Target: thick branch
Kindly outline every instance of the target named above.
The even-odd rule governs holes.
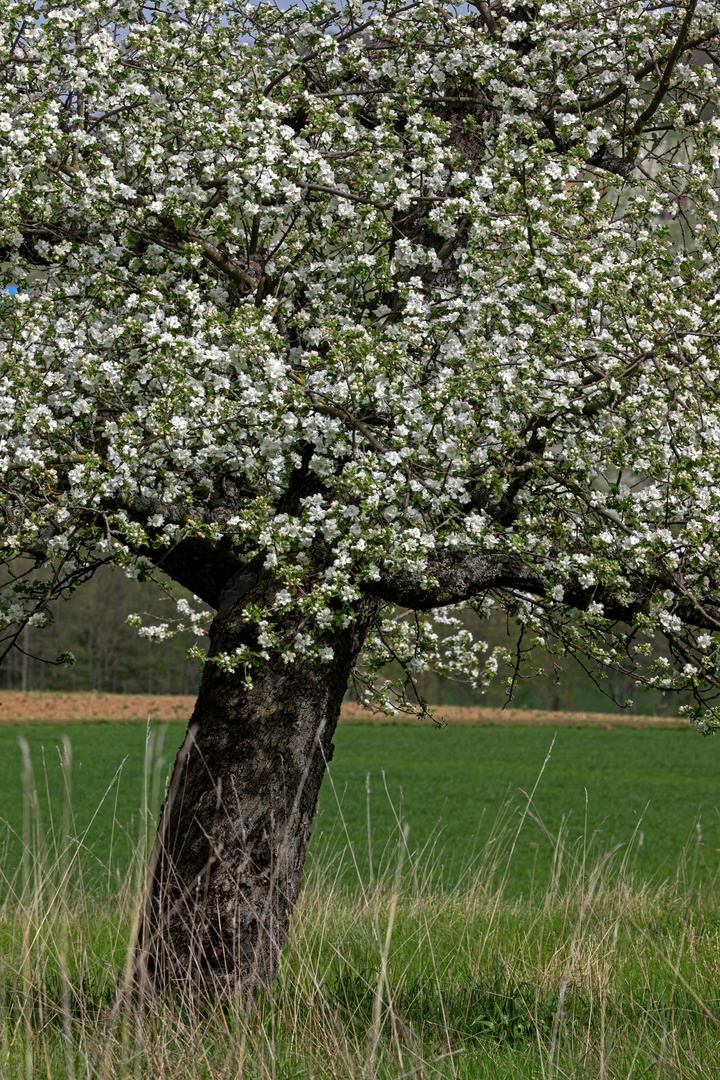
[[[594,168],[598,168],[611,173],[625,178],[629,175],[633,168],[633,163],[626,161],[621,157],[609,151],[607,147],[603,144],[594,155],[587,160],[587,164]]]
[[[420,611],[433,609],[467,601],[492,589],[510,589],[541,597],[545,596],[548,586],[543,576],[517,556],[498,553],[482,553],[449,559],[432,567],[432,574],[438,585],[429,584],[420,577],[401,574],[385,574],[377,581],[364,584],[364,591],[386,602]],[[629,602],[600,585],[588,589],[573,581],[566,585],[563,603],[580,610],[586,610],[592,602],[602,604],[604,616],[614,621],[631,623],[637,614],[649,615],[651,608],[651,593],[658,588],[667,588],[670,583],[660,574],[656,581],[648,584],[648,589],[638,590]],[[720,609],[713,603],[697,605],[688,597],[680,595],[673,611],[684,621],[695,627],[712,630],[720,630]]]
[[[436,586],[430,585],[421,578],[402,574],[384,574],[378,581],[368,582],[363,586],[364,590],[384,601],[415,610],[429,610],[465,601],[493,588],[507,587],[538,594],[544,594],[545,588],[537,574],[516,556],[493,553],[484,553],[476,555],[461,557],[433,567],[431,572],[437,582]]]
[[[140,553],[150,559],[160,571],[191,591],[207,604],[216,609],[220,607],[223,590],[229,581],[244,567],[244,563],[228,546],[200,537],[188,537],[168,549],[143,548]]]

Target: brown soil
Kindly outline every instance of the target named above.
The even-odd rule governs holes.
[[[31,722],[65,723],[82,721],[147,722],[148,718],[154,721],[186,721],[190,716],[194,706],[195,698],[191,696],[113,694],[105,693],[69,693],[0,691],[0,724]]]
[[[664,716],[643,716],[628,714],[569,712],[471,707],[437,706],[433,708],[434,717],[452,725],[478,726],[477,725],[574,727],[623,728],[690,728],[688,721],[684,718]],[[369,713],[355,703],[344,703],[341,723],[396,723],[400,721],[412,721],[409,717],[395,717]],[[427,718],[423,723],[432,723]]]
[[[94,721],[144,723],[149,719],[153,721],[188,721],[196,699],[190,696],[174,695],[130,695],[95,693],[65,693],[0,691],[0,724],[15,724],[29,722],[68,723],[82,721]],[[523,726],[625,728],[689,728],[688,722],[678,717],[642,716],[623,714],[572,712],[568,713],[534,710],[475,708],[436,706],[435,715],[449,724]],[[394,717],[370,713],[353,703],[344,703],[341,724],[416,722],[405,716]]]

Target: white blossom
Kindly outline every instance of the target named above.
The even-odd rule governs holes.
[[[530,592],[512,575],[467,603],[483,614],[492,599],[535,636],[605,667],[621,666],[664,633],[674,663],[652,658],[637,678],[703,696],[717,681],[711,637],[692,630],[716,626],[720,565],[720,359],[718,73],[684,54],[648,125],[641,119],[680,31],[681,9],[630,2],[619,16],[585,0],[570,0],[499,14],[495,33],[477,11],[419,3],[364,7],[362,32],[353,6],[218,5],[214,0],[170,0],[116,33],[119,8],[108,0],[83,8],[39,0],[30,26],[15,2],[0,11],[0,36],[15,49],[0,89],[0,229],[5,281],[19,291],[0,296],[0,465],[3,505],[0,539],[7,561],[30,558],[37,567],[0,594],[0,617],[11,641],[24,621],[44,619],[43,581],[64,597],[106,559],[143,578],[184,542],[230,552],[238,567],[260,564],[278,586],[263,610],[246,609],[258,645],[217,659],[250,680],[253,665],[272,653],[329,661],[330,639],[389,574],[419,581],[430,593],[441,561],[502,554],[542,583]],[[428,666],[483,687],[509,658],[469,632],[462,609],[413,616],[383,608],[368,641],[360,676],[371,699],[382,686],[382,664],[394,653],[411,682]],[[207,626],[206,609],[193,605],[143,632],[151,639]],[[709,4],[692,13],[692,31],[711,52],[720,44],[720,13]],[[317,79],[296,58],[300,40],[313,53]],[[632,640],[621,616],[633,609]],[[281,629],[295,614],[302,631]]]

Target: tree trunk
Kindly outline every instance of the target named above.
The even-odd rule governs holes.
[[[274,979],[296,901],[320,785],[333,749],[332,740],[348,679],[376,609],[375,601],[363,602],[353,624],[328,640],[334,651],[334,660],[317,665],[307,662],[285,663],[276,655],[254,673],[252,689],[243,686],[243,672],[227,673],[211,662],[205,666],[197,703],[174,767],[148,869],[146,891],[135,953],[135,985],[140,994],[176,987],[201,996],[249,995]],[[211,652],[233,652],[237,644],[248,640],[248,629],[236,612],[215,622],[211,636]]]

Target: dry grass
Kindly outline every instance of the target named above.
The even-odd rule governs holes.
[[[31,722],[64,723],[91,721],[146,723],[148,719],[160,722],[187,721],[194,709],[195,697],[181,695],[145,695],[97,693],[70,693],[3,691],[0,695],[0,724],[19,724]],[[624,714],[481,708],[437,706],[434,710],[437,717],[450,724],[476,725],[491,724],[506,726],[593,727],[610,729],[623,727],[638,728],[689,728],[687,720],[677,717]],[[367,723],[372,724],[391,724],[408,719],[371,713],[354,703],[347,702],[342,707],[341,724]]]
[[[672,880],[649,883],[634,875],[635,837],[611,851],[595,851],[590,835],[571,845],[563,832],[554,837],[552,870],[548,885],[517,900],[504,895],[517,839],[535,806],[502,808],[489,839],[455,888],[443,889],[436,874],[433,842],[417,853],[407,844],[407,828],[398,818],[394,853],[382,878],[359,879],[352,889],[342,887],[339,861],[310,867],[277,983],[260,1001],[198,1007],[177,997],[140,1007],[117,997],[141,890],[146,838],[138,845],[130,872],[120,882],[108,875],[103,889],[86,886],[86,837],[75,835],[70,794],[49,830],[41,827],[38,794],[26,754],[24,852],[18,871],[6,876],[0,919],[0,1078],[152,1078],[156,1080],[377,1080],[384,1078],[640,1080],[644,1078],[717,1078],[720,1074],[720,928],[716,884],[702,892],[695,883],[696,849],[687,849]],[[143,813],[147,837],[153,835],[154,817],[145,797]],[[150,754],[145,791],[153,789]],[[355,861],[349,846],[338,859]]]

